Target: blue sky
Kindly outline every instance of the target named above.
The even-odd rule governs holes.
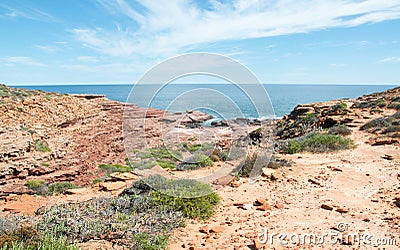
[[[88,83],[134,83],[150,67],[170,57],[189,52],[207,52],[218,53],[232,57],[248,67],[265,83],[341,83],[400,84],[400,0],[338,0],[332,1],[310,0],[239,0],[235,1],[219,0],[190,1],[180,0],[159,1],[153,0],[58,0],[0,0],[0,82],[12,85]]]

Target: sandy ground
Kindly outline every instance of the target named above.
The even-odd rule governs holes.
[[[250,183],[245,179],[240,180],[241,185],[237,187],[224,186],[217,190],[222,200],[211,220],[206,222],[192,221],[188,222],[187,227],[177,230],[170,239],[170,249],[328,249],[367,249],[378,247],[377,249],[398,249],[400,245],[400,211],[394,202],[394,198],[400,195],[400,151],[398,146],[389,145],[381,146],[371,146],[365,143],[369,135],[355,128],[351,136],[358,146],[354,149],[331,153],[317,154],[305,153],[286,156],[295,162],[294,166],[280,169],[277,181],[263,176],[255,183]],[[244,209],[240,204],[252,204],[258,199],[265,199],[271,207],[265,211],[258,210],[256,206],[246,205]],[[306,234],[315,234],[318,244],[310,244]],[[386,155],[394,156],[391,161],[381,157]],[[279,234],[286,235],[286,238],[278,239]],[[320,207],[325,204],[329,210]],[[328,235],[322,240],[324,234]],[[394,243],[398,246],[390,245]]]

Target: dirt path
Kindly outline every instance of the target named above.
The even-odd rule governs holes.
[[[301,248],[314,249],[340,249],[353,248],[368,249],[383,244],[385,240],[392,238],[396,239],[397,246],[382,246],[382,249],[397,249],[400,245],[400,231],[399,227],[400,211],[393,201],[400,193],[399,177],[400,171],[400,151],[398,146],[389,145],[383,146],[371,146],[365,143],[368,138],[367,134],[354,129],[351,137],[358,144],[356,149],[324,154],[315,154],[303,153],[284,157],[291,158],[295,163],[292,167],[279,170],[278,181],[263,176],[254,184],[249,183],[243,178],[239,187],[224,186],[217,191],[222,198],[214,218],[207,222],[190,221],[187,226],[175,232],[171,238],[170,249],[262,249],[297,249]],[[373,238],[366,238],[365,243],[359,241],[356,237],[344,236],[341,244],[332,245],[330,239],[326,236],[324,244],[292,244],[298,242],[297,234],[301,238],[306,234],[313,233],[319,237],[330,232],[334,234],[333,239],[342,238],[346,233],[369,234]],[[240,204],[252,204],[258,199],[265,199],[270,206],[264,212],[260,207]],[[277,235],[271,240],[271,234],[287,234],[288,238],[291,234],[293,242],[286,238],[287,245],[279,243]],[[254,243],[260,233],[264,236],[267,229],[269,239],[266,245]],[[381,157],[386,155],[394,156],[391,161]],[[343,244],[352,244],[347,246]]]

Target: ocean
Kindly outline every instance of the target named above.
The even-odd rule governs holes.
[[[257,89],[251,93],[249,99],[248,93],[231,84],[170,84],[161,89],[157,86],[145,85],[136,85],[131,94],[133,85],[73,85],[17,86],[23,88],[70,94],[101,94],[112,100],[126,102],[130,94],[129,102],[134,103],[141,107],[151,107],[176,112],[194,109],[198,109],[206,112],[221,119],[233,119],[238,117],[255,118],[274,115],[276,117],[281,117],[289,113],[296,105],[306,103],[326,101],[344,98],[353,98],[370,93],[384,91],[396,86],[390,85],[349,85],[283,84],[265,84],[263,85],[268,95]],[[271,103],[273,108],[272,114],[270,108],[264,108]],[[256,100],[259,105],[254,105],[252,100]],[[258,113],[260,107],[265,109]],[[248,87],[250,93],[252,88]],[[267,100],[269,95],[270,102]]]

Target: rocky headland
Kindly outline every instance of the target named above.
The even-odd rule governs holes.
[[[336,245],[306,244],[281,244],[277,241],[262,244],[258,235],[268,229],[270,233],[299,234],[313,233],[321,235],[330,231],[345,233],[370,234],[376,239],[395,239],[400,246],[400,114],[400,87],[383,92],[366,95],[358,98],[299,105],[289,114],[275,122],[274,151],[273,160],[263,168],[262,176],[255,182],[249,180],[243,171],[238,176],[228,175],[211,182],[220,198],[215,214],[208,220],[189,220],[185,226],[174,230],[169,242],[170,249],[274,249],[367,248],[371,246],[355,240],[340,239]],[[12,213],[32,215],[39,209],[56,203],[89,201],[95,197],[116,197],[134,182],[150,173],[173,176],[179,178],[211,174],[227,165],[233,169],[241,163],[237,158],[231,159],[223,154],[236,142],[249,140],[251,151],[255,152],[262,147],[261,139],[266,130],[260,129],[261,123],[240,120],[215,123],[208,129],[198,125],[211,118],[202,112],[190,111],[179,114],[168,114],[162,110],[146,109],[109,100],[99,95],[68,95],[11,88],[0,84],[0,196],[3,200],[0,205],[3,215]],[[206,166],[192,169],[193,165],[187,164],[181,168],[190,167],[191,171],[179,171],[175,169],[176,160],[164,157],[163,151],[158,151],[167,138],[179,138],[179,149],[184,148],[183,159],[187,152],[194,152],[208,143],[218,146],[218,152],[211,151],[213,161]],[[61,182],[69,182],[82,188],[65,190],[57,195],[38,195],[38,191],[28,184],[38,180],[49,185]],[[112,236],[84,240],[79,246],[85,249],[110,249],[118,247]],[[311,137],[334,142],[352,142],[342,148],[338,145],[321,149],[318,145],[310,145],[310,134],[327,135],[332,137]],[[128,118],[123,115],[129,114],[128,119],[133,133],[145,139],[128,145],[124,143],[123,122]],[[151,163],[142,151],[144,141],[157,160]],[[128,170],[105,174],[111,168],[123,168],[129,166]],[[126,147],[138,154],[133,157],[126,153]],[[386,244],[385,249],[396,249],[396,246]],[[341,225],[347,225],[343,232]]]

